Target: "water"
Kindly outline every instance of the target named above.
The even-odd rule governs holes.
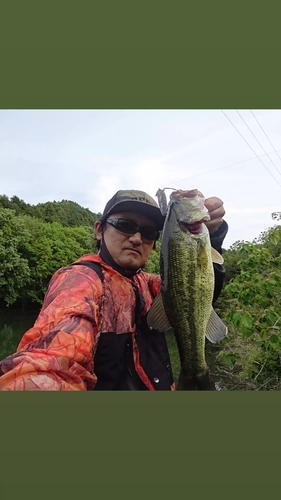
[[[38,312],[16,312],[8,309],[0,312],[0,360],[1,360],[15,352],[23,334],[33,325],[38,314]]]
[[[1,360],[15,352],[23,334],[30,328],[32,327],[39,312],[15,312],[8,309],[0,312],[0,360]],[[212,377],[216,385],[217,390],[224,390],[231,389],[233,385],[233,381],[231,376],[227,371],[223,371],[218,368],[216,360],[218,352],[218,348],[208,342],[206,348],[206,360],[212,374]],[[167,340],[170,353],[174,376],[176,381],[179,374],[179,361],[178,352],[174,337],[173,335],[168,335]]]

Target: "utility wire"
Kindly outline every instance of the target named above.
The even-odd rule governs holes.
[[[278,181],[273,175],[266,165],[265,164],[256,153],[254,150],[247,141],[244,137],[240,132],[238,129],[230,119],[223,110],[221,110],[222,112],[226,117],[239,134],[246,143],[254,153],[256,156],[266,169],[273,178],[277,184],[281,187],[281,185]]]
[[[277,151],[267,135],[263,128],[259,122],[257,118],[251,109],[250,111],[254,117],[261,129],[263,131],[269,142],[278,156],[281,161],[281,158],[279,154],[278,153],[278,149]]]
[[[263,150],[264,152],[267,156],[279,174],[281,175],[281,173],[280,171],[268,154],[253,132],[252,131],[248,124],[247,124],[245,120],[242,116],[238,110],[236,110],[236,111],[247,127],[251,133]],[[274,149],[274,146],[273,147]]]
[[[240,164],[244,162],[250,161],[257,158],[257,156],[255,156],[248,159],[242,160],[241,161],[230,164],[211,170],[207,171],[197,174],[172,182],[172,184],[174,184],[187,180],[200,176],[215,172],[219,170],[233,166]],[[266,154],[262,154],[264,155],[259,155],[258,158],[263,157],[261,156],[266,156]],[[277,150],[280,151],[281,151],[281,150]]]

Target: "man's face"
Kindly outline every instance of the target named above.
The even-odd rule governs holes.
[[[104,240],[108,250],[115,262],[122,267],[131,270],[137,270],[145,264],[151,252],[154,242],[150,241],[144,240],[139,232],[131,235],[121,232],[114,227],[107,223],[103,227]],[[133,221],[140,226],[156,228],[156,227],[153,221],[144,215],[131,212],[119,212],[110,215],[108,218],[121,218]],[[102,231],[100,228],[100,223],[98,220],[95,224],[96,236],[98,240],[102,240]]]

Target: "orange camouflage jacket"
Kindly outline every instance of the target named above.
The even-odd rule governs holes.
[[[123,276],[102,261],[99,255],[89,254],[80,258],[77,262],[85,260],[99,263],[103,270],[104,279],[103,283],[93,270],[81,265],[63,267],[52,276],[43,304],[42,309],[33,327],[26,332],[21,340],[16,353],[0,362],[0,390],[94,390],[97,383],[97,376],[95,372],[95,355],[102,332],[131,333],[134,366],[136,373],[148,390],[155,390],[155,386],[145,371],[140,361],[139,351],[135,336],[136,325],[134,318],[134,311],[136,298],[131,280]],[[160,288],[160,276],[146,273],[142,271],[132,278],[143,296],[144,304],[141,314],[145,316]],[[174,391],[174,384],[169,388]]]

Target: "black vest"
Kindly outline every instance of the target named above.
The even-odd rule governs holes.
[[[136,372],[133,358],[132,333],[125,332],[118,335],[114,332],[101,333],[94,359],[94,370],[98,380],[94,390],[148,390],[147,386],[144,384]],[[133,284],[136,297],[136,308],[135,312],[136,330],[135,337],[139,353],[139,357],[141,366],[156,390],[171,390],[171,385],[174,383],[169,353],[164,333],[148,328],[145,318],[140,319],[140,312],[143,300],[142,296],[138,288]],[[89,261],[80,261],[71,265],[84,265],[94,270],[103,282],[104,277],[100,264]]]

